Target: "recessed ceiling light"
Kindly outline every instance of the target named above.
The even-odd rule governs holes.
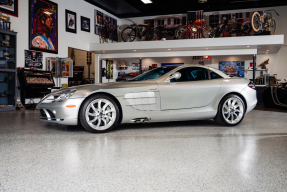
[[[207,0],[198,0],[199,3],[207,3]]]
[[[105,53],[105,51],[102,52]]]
[[[134,52],[136,51],[135,49]]]
[[[207,47],[206,49],[208,49]]]
[[[269,51],[268,49],[267,52]]]
[[[151,0],[141,0],[143,3],[148,4],[153,3]]]
[[[167,49],[170,50],[172,49]]]
[[[249,47],[251,46],[246,46]]]

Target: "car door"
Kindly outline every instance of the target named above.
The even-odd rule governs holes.
[[[181,109],[196,108],[203,107],[209,104],[213,101],[220,89],[220,84],[218,80],[210,80],[209,81],[210,77],[208,69],[201,67],[186,67],[178,70],[181,74],[180,78],[176,80],[175,79],[169,80],[172,82],[163,82],[159,83],[159,87],[161,102],[161,110],[174,110]]]

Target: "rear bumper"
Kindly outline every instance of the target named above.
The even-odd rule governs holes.
[[[80,107],[81,104],[84,99],[85,98],[77,98],[75,99],[66,99],[68,100],[62,102],[46,103],[39,103],[36,108],[40,110],[41,114],[39,118],[39,120],[47,122],[62,124],[67,125],[77,125],[78,123],[78,115]],[[71,108],[65,107],[68,105],[76,105],[76,107]]]
[[[247,105],[246,112],[247,113],[254,109],[257,104],[257,97],[256,90],[251,88],[247,86],[242,90],[241,94],[244,96]]]

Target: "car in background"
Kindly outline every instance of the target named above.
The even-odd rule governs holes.
[[[213,119],[220,124],[228,126],[234,126],[239,124],[243,119],[245,114],[249,112],[256,106],[257,102],[255,86],[249,80],[242,78],[231,78],[219,70],[201,65],[181,65],[179,66],[169,66],[156,68],[138,76],[126,82],[107,83],[99,84],[76,86],[54,92],[44,97],[37,106],[41,113],[40,120],[50,122],[68,125],[76,125],[80,124],[87,130],[91,132],[105,132],[111,130],[121,123],[139,123],[194,120],[209,119]]]

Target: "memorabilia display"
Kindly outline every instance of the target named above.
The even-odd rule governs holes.
[[[73,33],[77,33],[77,14],[74,12],[70,11],[66,9],[65,12],[66,16],[65,20],[66,18],[66,31],[69,32]]]
[[[83,31],[90,32],[90,19],[85,17],[81,16],[81,30]]]
[[[41,52],[35,51],[25,50],[25,68],[29,68],[33,67],[35,68],[42,69],[43,67],[43,53]]]
[[[47,57],[46,60],[46,70],[51,72],[53,76],[54,77],[73,77],[73,60],[70,58],[63,58]]]
[[[15,110],[16,106],[17,95],[16,76],[16,56],[17,52],[15,47],[16,43],[16,37],[17,33],[10,31],[5,30],[1,30],[0,35],[0,69],[0,112],[3,111]]]
[[[220,61],[219,64],[219,69],[228,75],[236,77],[240,77],[244,78],[245,74],[244,76],[245,66],[245,62],[243,61]]]
[[[58,5],[48,0],[29,0],[29,37],[29,49],[58,54]]]
[[[1,0],[0,3],[0,11],[13,16],[18,17],[18,1],[20,0]]]
[[[155,68],[141,75],[135,77],[130,81],[123,82],[105,83],[100,85],[94,84],[78,87],[74,87],[54,92],[40,102],[36,107],[42,111],[39,119],[48,122],[69,125],[76,125],[80,122],[83,127],[88,131],[97,133],[110,131],[120,123],[138,123],[179,121],[194,120],[213,119],[219,124],[227,126],[235,126],[241,123],[245,114],[251,111],[256,106],[257,102],[256,92],[254,84],[244,78],[234,78],[230,82],[230,77],[219,70],[205,66],[191,65],[180,65]],[[61,121],[52,120],[49,111],[57,110],[57,113],[52,113],[54,119],[61,119]],[[67,108],[67,103],[71,103],[75,106],[80,106],[82,107]],[[241,97],[233,93],[240,93]],[[101,94],[93,94],[93,93],[101,92]],[[181,84],[179,87],[178,82]]]
[[[94,18],[95,34],[105,38],[108,39],[115,41],[118,41],[118,35],[117,20],[116,19],[105,14],[100,11],[95,9],[94,12]]]
[[[113,60],[106,60],[106,66],[107,70],[106,75],[106,79],[113,79]]]
[[[24,106],[25,104],[25,99],[34,98],[41,98],[46,94],[50,93],[52,91],[48,88],[54,87],[55,85],[53,77],[51,71],[33,70],[28,69],[20,68],[18,72],[18,77],[20,85],[21,95],[21,101]],[[36,106],[32,105],[31,107],[32,109]]]
[[[252,27],[255,33],[256,32],[268,32],[271,34],[269,35],[274,35],[276,32],[277,28],[277,24],[275,19],[272,15],[271,11],[275,12],[277,15],[278,16],[280,15],[273,9],[271,10],[264,11],[258,12],[254,12],[252,15],[251,21]]]

